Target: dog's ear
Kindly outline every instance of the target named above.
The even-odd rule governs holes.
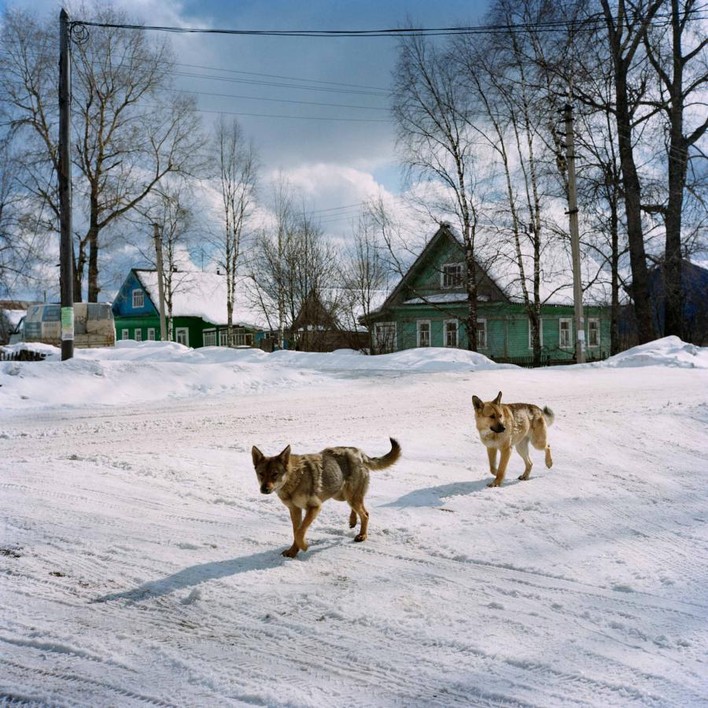
[[[288,468],[291,452],[291,447],[289,444],[278,456],[279,459],[284,466]]]
[[[472,398],[473,405],[475,410],[481,410],[483,407],[483,401],[475,395],[473,395]]]
[[[499,405],[501,402],[502,396],[502,392],[500,391],[497,396],[494,400],[493,402],[495,405]]]
[[[258,465],[264,458],[263,454],[256,446],[252,446],[252,452],[251,450],[254,467]]]

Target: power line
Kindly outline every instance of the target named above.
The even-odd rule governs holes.
[[[379,92],[387,95],[389,91],[387,88],[322,80],[280,75],[267,74],[230,69],[225,69],[221,67],[177,63],[174,65],[185,67],[188,69],[204,69],[210,71],[217,71],[230,74],[234,74],[281,80],[302,82],[347,88],[359,89]],[[222,77],[213,77],[221,79]]]
[[[597,13],[581,20],[561,20],[545,22],[530,22],[514,24],[498,24],[433,28],[403,28],[364,30],[252,30],[199,28],[94,22],[90,21],[76,20],[69,23],[70,29],[92,27],[148,31],[156,31],[180,34],[215,34],[239,36],[312,38],[367,38],[380,37],[387,38],[495,34],[535,31],[540,32],[551,32],[570,29],[583,30],[591,30],[605,25],[606,20],[603,14]],[[693,21],[706,19],[704,15],[693,15],[685,19]],[[664,23],[671,23],[667,18]],[[653,25],[660,24],[655,21]]]
[[[192,73],[191,72],[174,72],[175,76],[187,78],[192,78],[214,80],[230,83],[275,87],[277,88],[302,89],[327,93],[343,93],[353,95],[365,95],[379,97],[384,95],[382,91],[378,90],[355,89],[349,88],[337,88],[329,86],[311,86],[273,81],[262,81],[253,79],[232,77],[211,76],[200,73]]]
[[[604,24],[604,16],[598,14],[585,20],[577,21],[553,21],[549,22],[430,28],[403,28],[368,30],[253,30],[198,28],[96,22],[79,20],[73,21],[70,27],[97,27],[109,29],[120,29],[165,32],[179,34],[212,34],[267,37],[348,38],[361,38],[384,37],[388,38],[430,36],[445,36],[523,32],[531,30],[540,31],[551,31],[574,28],[581,29]]]
[[[309,101],[302,101],[291,99],[280,99],[251,96],[238,95],[222,93],[195,91],[191,89],[187,91],[190,95],[208,96],[226,98],[281,103],[285,103],[333,108],[342,108],[373,111],[381,111],[386,112],[390,110],[386,107],[364,106],[360,105],[344,104]],[[178,93],[184,93],[184,91],[179,91],[172,89],[170,91]]]
[[[241,116],[265,118],[274,118],[292,120],[302,120],[321,121],[342,122],[367,123],[392,123],[391,119],[357,118],[338,117],[282,115],[232,111],[213,109],[206,109],[196,108],[196,112],[211,114],[219,114]]]

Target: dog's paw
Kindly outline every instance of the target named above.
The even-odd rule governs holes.
[[[363,534],[359,533],[354,539],[355,542],[362,542],[366,540],[367,539],[367,535],[365,534]]]
[[[500,487],[502,484],[502,482],[495,479],[486,486],[490,488],[496,487]]]
[[[292,546],[292,547],[282,552],[282,556],[289,558],[295,558],[299,550],[300,549],[296,546]]]

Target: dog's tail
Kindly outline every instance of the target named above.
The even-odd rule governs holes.
[[[546,421],[547,426],[553,425],[555,419],[555,415],[553,411],[548,406],[544,406],[543,411],[543,415]]]
[[[395,439],[390,438],[391,445],[391,449],[385,456],[373,458],[366,456],[365,463],[366,467],[372,470],[377,470],[384,469],[396,463],[401,455],[401,447]]]

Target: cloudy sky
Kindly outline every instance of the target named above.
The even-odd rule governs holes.
[[[397,51],[395,38],[256,37],[191,33],[170,35],[178,58],[175,79],[177,86],[195,93],[203,119],[208,124],[222,114],[236,117],[259,151],[265,180],[282,170],[327,229],[348,228],[362,201],[382,189],[395,194],[402,188],[395,151],[394,130],[389,110],[389,92]],[[153,26],[247,30],[363,30],[397,28],[407,24],[429,28],[482,23],[488,0],[355,0],[114,0],[114,4],[128,11],[136,21]],[[65,4],[73,19],[81,19],[80,4],[55,0],[0,0],[0,6],[18,6],[52,16]]]

